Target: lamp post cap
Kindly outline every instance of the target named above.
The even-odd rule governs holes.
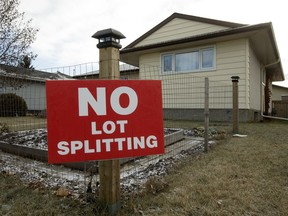
[[[96,33],[92,35],[92,38],[100,39],[100,38],[108,36],[111,36],[115,38],[120,39],[126,38],[122,33],[112,28],[108,28],[108,29],[101,30],[96,32]]]
[[[232,81],[236,81],[236,82],[241,78],[238,76],[233,76],[231,77]]]

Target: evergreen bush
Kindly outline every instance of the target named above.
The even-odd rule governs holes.
[[[13,93],[6,93],[0,95],[0,116],[3,117],[10,117],[21,116],[25,116],[27,112],[27,105],[24,99],[21,97]]]

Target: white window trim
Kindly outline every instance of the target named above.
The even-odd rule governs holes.
[[[175,74],[188,73],[203,72],[212,71],[216,70],[216,47],[215,45],[211,45],[209,46],[199,47],[191,49],[179,50],[178,50],[174,52],[169,52],[161,53],[160,57],[160,61],[161,67],[160,74],[163,75]],[[177,54],[192,52],[196,52],[194,51],[201,51],[199,57],[199,69],[195,70],[183,71],[175,71],[175,58]],[[202,51],[209,48],[213,48],[214,52],[213,59],[213,66],[208,68],[202,68]],[[172,55],[172,66],[173,70],[164,72],[164,64],[163,57],[168,55]]]

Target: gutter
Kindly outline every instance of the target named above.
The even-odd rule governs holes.
[[[261,112],[261,116],[264,118],[274,119],[279,120],[284,120],[288,121],[288,118],[279,117],[271,116],[264,115],[263,110],[264,110],[263,103],[262,101],[261,105],[262,103],[261,107],[262,106]],[[263,66],[263,69],[273,65],[276,64],[280,63],[280,59],[278,57],[277,61],[274,62],[267,65]],[[262,89],[264,88],[261,88],[261,96],[263,95],[263,91]],[[261,80],[262,86],[263,84],[263,80]]]
[[[261,113],[261,116],[265,118],[273,119],[280,120],[284,120],[288,121],[288,118],[279,117],[271,116],[263,115],[265,114]]]
[[[278,58],[277,61],[271,63],[264,66],[262,67],[265,68],[266,68],[275,64],[281,63],[280,62],[280,58]]]

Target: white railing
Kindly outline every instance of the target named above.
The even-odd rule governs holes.
[[[84,63],[72,65],[66,66],[61,66],[48,68],[40,69],[40,71],[43,71],[53,73],[60,72],[67,75],[72,76],[79,75],[83,74],[92,73],[99,70],[99,62],[87,62],[89,63]]]

